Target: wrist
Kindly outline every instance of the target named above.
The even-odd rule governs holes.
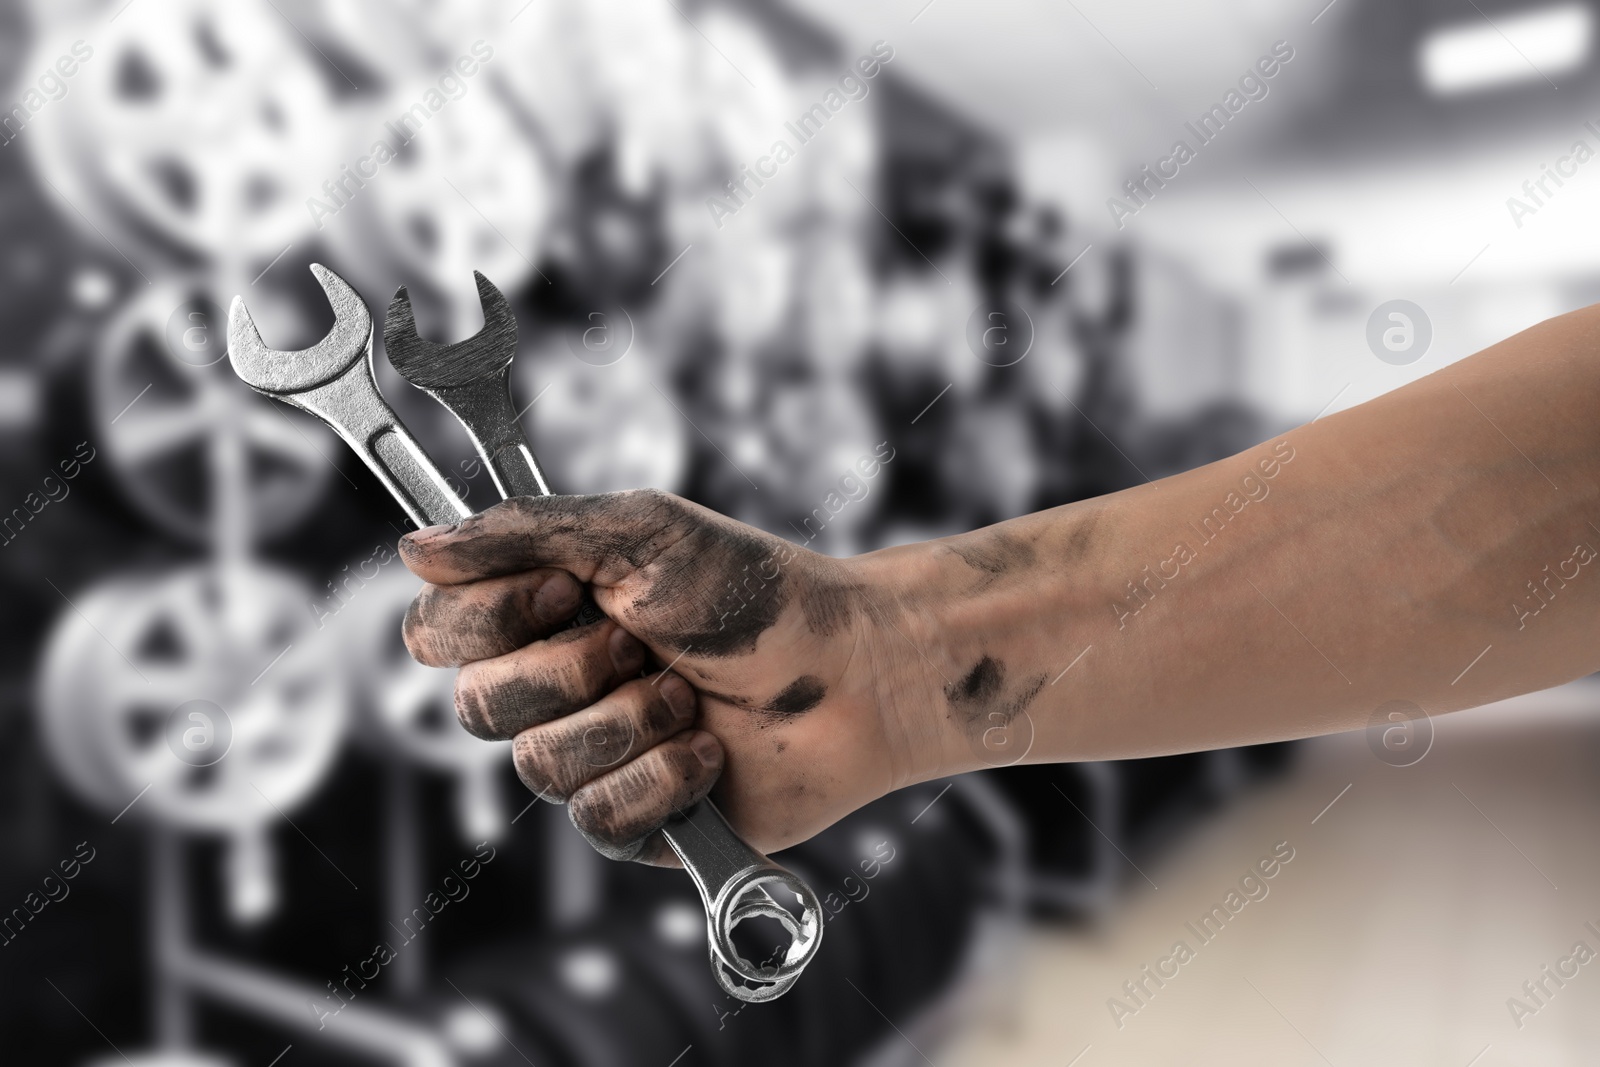
[[[910,775],[901,785],[967,771],[1070,756],[1058,733],[1075,717],[1060,714],[1061,697],[1074,689],[1051,686],[1091,639],[1076,640],[1091,628],[1088,603],[1083,603],[1086,531],[1098,518],[1092,509],[1068,508],[953,537],[873,553],[855,560],[873,609],[866,612],[887,669],[879,670],[879,705],[887,730],[904,738]]]

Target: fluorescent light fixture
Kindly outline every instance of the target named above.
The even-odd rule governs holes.
[[[1593,14],[1587,3],[1565,3],[1512,14],[1499,14],[1436,29],[1422,39],[1416,56],[1423,84],[1435,95],[1450,96],[1522,82],[1544,80],[1579,67],[1588,58],[1591,45]]]

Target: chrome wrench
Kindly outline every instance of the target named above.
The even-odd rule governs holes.
[[[707,913],[711,970],[723,989],[743,1001],[773,1000],[789,989],[819,948],[823,924],[821,904],[805,882],[741,840],[708,797],[671,819],[662,831],[698,888]],[[453,344],[436,344],[419,337],[407,289],[400,288],[388,307],[384,328],[385,347],[391,364],[401,376],[439,401],[462,423],[502,497],[553,495],[525,436],[509,390],[509,371],[518,344],[514,312],[498,289],[480,273],[474,272],[486,325],[469,339]],[[782,961],[756,965],[743,958],[732,943],[732,931],[741,921],[759,916],[775,919],[788,931],[792,941]],[[794,894],[801,909],[798,918],[770,895],[779,888]],[[604,617],[588,597],[574,625],[588,624]],[[733,982],[729,971],[749,984]]]
[[[379,393],[372,371],[372,319],[362,299],[344,280],[318,263],[310,267],[334,308],[335,322],[328,335],[312,347],[298,351],[278,351],[266,347],[241,297],[234,297],[229,314],[228,354],[235,373],[252,389],[310,412],[329,425],[375,473],[417,526],[456,523],[472,515],[469,507],[452,491],[443,475]]]

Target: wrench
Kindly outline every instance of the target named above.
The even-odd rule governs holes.
[[[228,353],[234,372],[252,389],[310,412],[328,424],[368,465],[417,526],[457,523],[472,513],[379,393],[372,371],[372,320],[365,303],[345,281],[321,264],[310,265],[335,311],[335,321],[330,333],[310,349],[288,352],[267,349],[241,297],[235,297],[229,310]]]
[[[821,905],[807,883],[741,841],[708,797],[671,819],[663,829],[667,839],[698,888],[708,915],[708,939],[713,975],[727,992],[744,1001],[772,1000],[789,989],[820,946],[823,925]],[[400,287],[389,306],[384,325],[385,348],[392,365],[401,376],[439,401],[462,423],[502,497],[553,494],[524,435],[509,390],[509,372],[518,341],[514,314],[502,294],[482,273],[474,272],[485,324],[478,333],[456,344],[436,344],[419,337],[407,289]],[[789,933],[792,941],[783,959],[774,964],[754,965],[740,955],[730,936],[735,925],[757,915],[777,920]],[[802,909],[798,920],[767,891],[781,887],[794,895]],[[588,598],[573,625],[584,625],[604,617]],[[725,970],[751,984],[734,982]]]

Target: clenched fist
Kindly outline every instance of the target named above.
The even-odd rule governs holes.
[[[511,499],[457,525],[419,530],[400,541],[403,560],[426,582],[404,620],[405,642],[415,658],[434,667],[459,666],[455,703],[462,726],[484,739],[513,739],[516,768],[525,785],[545,799],[568,804],[572,821],[606,856],[664,865],[678,863],[659,830],[668,817],[711,792],[734,827],[756,848],[769,852],[796,843],[890,790],[933,776],[937,759],[926,741],[926,712],[905,710],[938,694],[932,675],[884,625],[897,613],[858,563],[822,557],[666,493],[639,491],[592,496]],[[586,584],[607,619],[571,629]]]

